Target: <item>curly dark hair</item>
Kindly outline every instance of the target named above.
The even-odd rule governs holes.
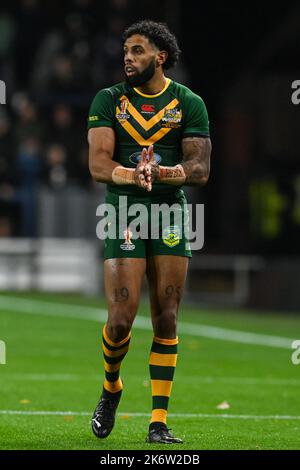
[[[143,20],[133,24],[126,29],[123,36],[124,41],[135,34],[143,35],[160,50],[164,50],[168,53],[168,57],[163,65],[163,69],[168,69],[174,66],[178,61],[181,51],[178,45],[177,40],[174,34],[169,30],[168,26],[164,23],[159,22],[155,22],[151,20]]]

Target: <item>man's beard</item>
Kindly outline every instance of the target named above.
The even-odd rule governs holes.
[[[126,74],[126,81],[130,86],[134,87],[138,87],[143,85],[150,80],[153,76],[155,72],[155,59],[153,59],[147,67],[140,73],[138,73],[132,76],[127,76]]]

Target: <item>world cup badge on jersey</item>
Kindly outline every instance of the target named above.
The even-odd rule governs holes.
[[[180,127],[182,118],[182,111],[176,108],[172,108],[174,109],[165,109],[163,118],[162,119],[162,127],[168,127],[175,128]]]
[[[132,233],[129,229],[126,229],[124,232],[124,239],[125,237],[124,243],[120,245],[120,248],[125,251],[131,251],[135,249],[135,245],[132,243],[131,239],[133,234]]]
[[[164,229],[162,235],[163,243],[169,247],[171,248],[177,246],[180,242],[180,228],[177,226],[169,226],[165,228]]]
[[[118,112],[118,107],[116,117],[118,120],[119,121],[125,121],[129,119],[130,117],[130,116],[127,112],[128,104],[129,106],[129,100],[126,98],[128,97],[123,97],[120,101],[120,106],[119,111],[121,112]]]

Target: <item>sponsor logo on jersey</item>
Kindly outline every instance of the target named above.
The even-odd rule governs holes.
[[[178,108],[173,108],[171,109],[165,109],[164,114],[162,118],[162,127],[175,128],[180,127],[182,118],[182,111],[177,109]]]
[[[99,116],[95,115],[91,116],[89,116],[89,121],[91,122],[99,120]]]
[[[135,249],[135,245],[132,243],[131,239],[133,234],[132,233],[129,229],[126,229],[124,232],[124,239],[125,237],[124,243],[120,245],[120,248],[125,251],[131,251]]]
[[[171,248],[175,247],[176,246],[180,243],[180,228],[177,226],[169,226],[164,229],[162,234],[163,242],[166,245]]]
[[[142,104],[141,107],[141,113],[144,114],[155,114],[155,106],[151,104]]]
[[[138,165],[141,159],[141,152],[136,152],[129,156],[129,161],[135,165]],[[162,158],[159,154],[155,153],[154,152],[154,157],[155,161],[159,164],[161,162]]]
[[[123,122],[129,119],[130,117],[130,116],[127,112],[127,108],[129,104],[129,99],[128,101],[127,97],[122,97],[122,98],[120,101],[120,111],[119,113],[117,109],[116,118],[117,118],[119,122]]]

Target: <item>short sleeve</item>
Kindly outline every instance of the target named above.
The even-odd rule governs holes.
[[[114,127],[114,118],[113,97],[111,93],[108,89],[103,89],[98,92],[94,98],[91,104],[88,117],[88,129],[95,127]]]
[[[209,122],[207,110],[204,102],[201,97],[193,93],[189,93],[185,100],[185,115],[184,124],[183,137],[193,136],[206,137],[210,136],[209,126]]]

